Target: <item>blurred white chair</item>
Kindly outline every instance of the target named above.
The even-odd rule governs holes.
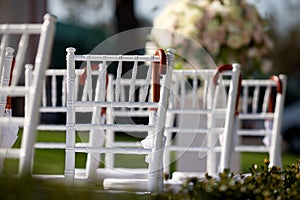
[[[53,134],[52,140],[47,137],[46,141],[42,141],[40,140],[35,142],[34,148],[40,150],[48,150],[48,154],[56,154],[57,156],[58,151],[56,150],[61,150],[65,151],[66,145],[66,141],[59,141],[54,137],[58,134],[63,134],[65,139],[66,127],[66,121],[65,116],[67,111],[66,102],[66,89],[67,69],[47,69],[42,83],[42,101],[41,105],[39,109],[40,115],[45,115],[47,116],[53,114],[62,115],[62,117],[59,117],[59,124],[57,121],[51,122],[52,119],[45,123],[42,122],[37,125],[37,130],[42,131],[47,131],[47,134]],[[85,101],[87,98],[87,84],[84,83],[84,78],[81,77],[86,73],[86,69],[75,69],[75,88],[76,98],[81,101]],[[35,172],[34,177],[57,181],[64,183],[64,174],[52,174],[48,173],[44,174],[38,173],[37,175]],[[32,65],[26,65],[25,83],[28,87],[30,85],[33,77],[33,72]],[[97,78],[98,74],[99,76],[98,68],[96,69],[92,69],[91,76]],[[80,145],[87,145],[83,141]],[[76,95],[81,91],[80,96]],[[33,163],[35,163],[35,159],[34,157]],[[53,165],[49,162],[49,166]]]
[[[270,162],[270,166],[282,166],[281,155],[282,136],[281,135],[282,120],[286,88],[287,77],[282,74],[278,76],[271,76],[270,79],[244,79],[242,82],[242,86],[240,100],[240,111],[238,116],[239,124],[237,127],[237,138],[234,143],[234,151],[239,152],[268,153]]]
[[[106,116],[108,121],[122,120],[127,119],[128,123],[136,123],[137,120],[143,121],[147,120],[149,114],[148,111],[143,108],[138,108],[127,110],[129,109],[125,108],[118,108],[113,110],[113,112],[108,112]],[[105,147],[143,147],[140,141],[134,142],[136,141],[119,141],[121,140],[116,141],[116,137],[117,131],[110,130],[106,132]],[[143,96],[144,84],[145,80],[138,77],[135,81],[135,90],[133,95],[131,96],[132,100],[137,102],[144,101]],[[129,100],[128,92],[132,81],[128,78],[124,78],[121,83],[122,93],[120,93],[120,97],[122,101]],[[116,158],[114,153],[109,152],[105,154],[105,167],[109,172],[109,169],[116,169]],[[114,88],[117,82],[110,74],[108,88]],[[129,135],[133,137],[137,134],[137,138],[146,137],[138,133],[130,133]],[[132,169],[127,169],[127,172],[133,171],[130,176],[134,176],[137,172],[136,168]],[[147,101],[151,101],[152,96],[148,94]],[[125,168],[119,171],[125,171]],[[138,171],[144,171],[139,169]]]
[[[11,78],[11,73],[13,62],[13,55],[14,49],[10,47],[6,47],[3,59],[3,64],[1,68],[2,73],[0,79],[0,86],[2,87],[9,86],[9,85]],[[0,129],[0,148],[11,148],[15,142],[18,136],[17,137],[18,131],[18,127],[14,126],[8,126],[1,126]],[[0,115],[1,117],[6,116],[11,116],[12,112],[11,111],[11,100],[9,96],[6,96],[8,95],[4,93],[0,95]],[[4,162],[5,158],[4,157],[0,157],[0,174],[4,173],[3,172]]]
[[[67,69],[46,69],[44,77],[42,81],[42,101],[40,106],[39,111],[41,115],[54,114],[60,114],[65,115],[67,110],[66,105],[66,83]],[[37,130],[46,131],[60,132],[64,134],[66,130],[65,117],[60,123],[55,122],[49,123],[51,122],[41,123],[37,125]],[[82,95],[77,98],[86,99],[87,97],[87,89],[86,85],[80,83],[80,79],[86,70],[82,69],[75,69],[75,85],[76,91],[82,87],[84,91]],[[40,149],[65,149],[65,142],[35,142],[35,148]],[[32,84],[33,74],[33,65],[28,64],[24,67],[26,68],[25,75],[25,85],[29,86]],[[92,75],[98,75],[97,71],[92,71]],[[54,118],[49,120],[55,120]]]
[[[164,156],[164,171],[169,174],[170,172],[170,166],[173,161],[176,164],[183,155],[191,153],[197,154],[196,159],[191,159],[185,163],[186,167],[193,166],[200,167],[201,163],[206,163],[205,169],[201,172],[197,172],[188,170],[184,171],[175,171],[172,175],[172,180],[182,180],[192,176],[203,177],[206,172],[211,175],[215,175],[220,171],[229,167],[231,156],[231,138],[234,136],[233,131],[234,129],[238,87],[240,80],[240,67],[237,63],[230,65],[224,65],[219,67],[215,70],[208,69],[188,70],[174,70],[173,75],[173,83],[171,88],[170,101],[169,107],[167,113],[167,121],[165,130],[165,134],[167,138]],[[172,152],[176,152],[176,156],[175,160],[171,158]],[[222,81],[228,81],[230,85],[225,85]],[[195,140],[201,140],[196,146]],[[186,124],[191,124],[192,121],[193,127]]]
[[[128,55],[75,55],[75,48],[67,48],[67,127],[65,177],[67,182],[72,183],[77,179],[81,178],[93,181],[97,178],[97,172],[101,159],[100,155],[109,152],[123,154],[144,154],[148,163],[147,179],[105,179],[103,184],[107,189],[111,184],[115,187],[118,183],[120,189],[127,189],[123,187],[130,187],[146,183],[143,189],[152,192],[161,192],[163,188],[163,177],[162,160],[164,145],[163,136],[169,92],[172,77],[173,57],[173,51],[167,51],[167,56],[161,49],[159,55],[152,56]],[[129,148],[123,147],[109,147],[103,146],[105,135],[109,130],[119,131],[123,132],[132,131],[149,133],[143,147]],[[111,116],[116,109],[125,107],[129,110],[136,108],[143,108],[149,112],[149,125],[139,124],[128,124],[116,121],[105,120],[104,108]],[[86,81],[88,94],[88,98],[84,101],[80,100],[76,100],[74,82],[75,84],[75,63],[83,61],[87,67]],[[140,69],[139,62],[144,62],[148,63],[145,76],[141,101],[138,102],[134,101],[133,95],[136,88],[136,74]],[[131,83],[127,94],[129,97],[126,101],[120,98],[120,93],[125,92],[121,86],[122,79],[122,66],[123,62],[132,62],[132,70],[129,72],[131,76]],[[76,153],[87,153],[87,163],[84,172],[84,177],[80,177],[80,169],[76,169],[75,164],[75,157]],[[107,68],[114,67],[110,62],[117,62],[118,64],[114,87],[109,87],[107,75]],[[76,143],[76,130],[79,134],[84,131],[88,131],[88,144],[82,146]],[[94,88],[91,76],[91,62],[98,62],[99,66],[98,77]],[[147,96],[151,94],[153,98],[151,102],[147,101]],[[89,113],[91,117],[84,117],[84,113]],[[157,62],[160,62],[160,70],[158,67]],[[137,190],[140,188],[133,188],[132,189]],[[163,67],[167,67],[165,71]]]
[[[44,78],[42,84],[42,101],[39,110],[40,115],[45,115],[44,118],[49,118],[53,119],[54,116],[58,116],[59,123],[55,122],[47,121],[46,123],[41,120],[37,126],[37,130],[40,130],[39,134],[47,134],[46,140],[41,140],[41,138],[35,142],[34,146],[35,152],[42,150],[47,150],[48,154],[52,154],[56,155],[61,153],[65,153],[66,144],[65,139],[61,139],[66,137],[66,127],[65,116],[67,111],[66,102],[67,95],[66,92],[66,87],[67,69],[46,69]],[[83,79],[82,76],[86,73],[86,69],[75,69],[75,91],[78,100],[83,100],[87,99],[87,84],[82,83]],[[42,172],[33,173],[35,178],[40,178],[58,182],[64,183],[65,178],[63,173],[52,173],[48,171],[44,173]],[[28,64],[24,67],[26,68],[25,75],[25,85],[28,86],[31,84],[33,77],[33,66]],[[96,78],[98,75],[98,70],[92,69],[92,76]],[[34,157],[33,163],[34,165],[38,164],[38,158]],[[82,90],[80,94],[81,95],[77,95],[80,91],[78,90]],[[61,133],[64,137],[59,137]],[[81,145],[85,145],[83,142]]]
[[[10,47],[6,47],[4,50],[3,57],[3,61],[1,67],[0,65],[1,71],[1,77],[0,81],[1,87],[9,86],[10,80],[10,78],[13,60],[13,55],[14,49]],[[7,101],[7,94],[3,93],[0,97],[0,115],[3,116],[5,112]]]
[[[171,159],[172,152],[178,152],[177,157],[181,157],[185,152],[193,152],[198,154],[203,158],[195,160],[191,163],[186,163],[186,165],[197,165],[204,162],[207,163],[206,170],[210,173],[216,173],[218,170],[220,154],[221,148],[218,134],[225,132],[233,133],[232,129],[233,117],[232,105],[236,104],[236,101],[232,101],[233,96],[237,97],[237,85],[227,85],[230,83],[237,84],[236,77],[239,77],[239,66],[235,64],[234,70],[231,65],[222,67],[217,70],[210,70],[206,69],[196,70],[174,70],[168,109],[167,113],[165,134],[166,138],[166,149],[164,155],[164,173],[169,174],[171,162],[177,162]],[[135,147],[140,144],[136,142],[121,141],[115,141],[115,131],[110,131],[106,133],[106,145],[112,147],[112,146]],[[114,111],[114,117],[122,116],[141,117],[148,116],[144,110],[127,111],[123,109]],[[115,168],[115,161],[113,153],[107,153],[105,157],[105,164],[111,168]],[[198,135],[202,135],[202,146],[192,146],[194,140]],[[197,127],[188,127],[185,120],[189,116],[188,120],[198,123]],[[176,172],[175,176],[179,176],[186,178],[188,174],[191,176],[199,173],[186,173]],[[221,83],[216,85],[213,81],[214,77],[220,77],[215,75],[218,70],[221,74],[220,80],[216,79],[215,82]],[[122,87],[128,87],[131,81],[127,79],[122,82]],[[187,141],[188,145],[185,146],[178,144],[177,139]],[[227,152],[226,160],[227,166],[230,155],[230,151],[225,150],[223,156]],[[229,125],[223,130],[226,118]],[[137,171],[133,170],[131,176],[138,175]],[[225,104],[230,100],[231,104]],[[230,87],[232,91],[228,93]],[[106,118],[110,118],[109,113]],[[109,84],[115,84],[113,81]],[[228,137],[232,137],[231,133]],[[224,78],[224,85],[222,79]],[[230,82],[227,82],[229,78]]]
[[[11,148],[2,148],[0,152],[0,157],[7,158],[19,159],[19,167],[18,174],[23,175],[31,173],[33,153],[33,147],[36,136],[36,129],[39,119],[39,115],[38,111],[41,99],[42,80],[45,71],[49,64],[55,29],[55,18],[47,13],[44,17],[44,22],[41,24],[1,24],[0,29],[1,41],[0,50],[2,53],[7,46],[13,46],[17,44],[15,63],[10,86],[1,86],[0,91],[0,95],[15,97],[23,97],[25,100],[24,117],[6,117],[2,115],[0,118],[0,126],[10,124],[11,126],[16,125],[23,128],[20,147]],[[33,51],[33,47],[30,46],[39,35],[38,45],[35,56],[34,70],[32,83],[29,87],[18,85],[24,77],[21,76],[24,71],[24,63],[26,58],[31,57],[28,54],[29,49]],[[3,54],[1,53],[0,61],[1,67],[4,59]],[[1,75],[3,69],[1,68]]]

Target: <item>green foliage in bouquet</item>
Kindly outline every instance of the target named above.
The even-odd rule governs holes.
[[[245,76],[252,76],[258,73],[264,73],[269,72],[272,67],[272,62],[268,58],[270,53],[273,48],[273,42],[268,32],[269,23],[260,17],[255,7],[249,4],[244,0],[178,0],[172,2],[158,15],[154,21],[154,28],[169,30],[183,35],[191,40],[199,43],[209,54],[217,65],[228,63],[238,62],[242,65],[242,69]],[[180,50],[187,45],[182,44],[187,40],[178,40],[174,39],[169,42],[166,36],[158,35],[153,32],[150,35],[150,41],[159,47],[171,47]],[[185,60],[177,60],[177,62],[183,64]],[[187,48],[182,51],[189,50]],[[194,52],[199,50],[194,49]]]

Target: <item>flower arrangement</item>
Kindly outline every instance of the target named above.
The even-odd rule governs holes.
[[[243,67],[243,72],[248,75],[252,75],[256,72],[266,72],[271,69],[272,62],[266,58],[273,48],[273,42],[266,30],[268,26],[267,22],[260,17],[254,6],[250,5],[244,0],[174,0],[154,19],[154,28],[169,30],[181,34],[185,37],[198,42],[209,54],[217,65],[226,63],[239,62]],[[152,31],[149,38],[151,45],[155,45],[161,47],[166,47],[168,45],[180,51],[187,51],[186,45],[182,45],[185,40],[172,38],[170,42],[164,37]],[[178,60],[182,68],[186,59]]]

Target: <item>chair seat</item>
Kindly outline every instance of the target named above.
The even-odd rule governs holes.
[[[109,190],[118,190],[135,191],[148,191],[148,179],[128,179],[112,178],[108,178],[104,180],[103,185],[104,189]]]
[[[148,177],[147,173],[148,173],[147,169],[137,168],[130,168],[132,169],[126,168],[117,168],[109,169],[104,168],[100,169],[97,169],[96,173],[96,177],[94,177],[94,179],[96,182],[103,183],[104,179],[110,178],[117,179],[147,179]],[[86,179],[86,170],[84,169],[76,169],[75,174],[76,179]]]
[[[148,189],[148,180],[146,179],[124,179],[112,178],[108,178],[104,180],[103,185],[104,189],[107,190],[111,190],[140,191],[147,191]],[[168,180],[164,181],[164,191],[169,191],[171,190],[176,192],[177,191],[181,191],[183,182],[182,181],[174,180]]]

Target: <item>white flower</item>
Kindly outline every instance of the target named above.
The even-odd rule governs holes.
[[[234,49],[238,49],[242,47],[243,45],[243,39],[241,35],[242,34],[230,34],[227,39],[227,45],[230,47]]]
[[[257,48],[253,47],[251,48],[249,48],[247,52],[247,56],[250,58],[255,58],[259,56],[259,52]]]
[[[244,0],[212,0],[174,0],[158,15],[154,21],[154,27],[174,31],[173,34],[167,31],[167,33],[152,31],[150,39],[156,45],[161,48],[171,47],[177,49],[179,53],[186,50],[182,47],[185,46],[182,35],[199,43],[214,57],[216,63],[229,62],[227,61],[239,62],[243,65],[250,63],[259,63],[263,62],[264,56],[272,50],[273,46],[273,42],[269,36],[264,32],[264,22],[258,14],[254,6],[250,5]],[[251,62],[250,59],[255,59],[255,62]]]
[[[178,29],[178,32],[188,37],[192,38],[192,39],[197,37],[198,35],[198,29],[197,27],[192,25],[187,25],[189,26],[185,26]]]

